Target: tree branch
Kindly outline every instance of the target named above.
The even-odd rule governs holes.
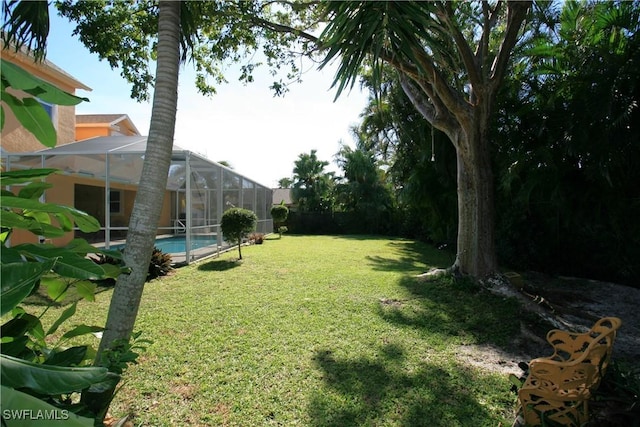
[[[302,30],[297,29],[293,27],[268,21],[262,18],[253,16],[249,18],[251,22],[258,26],[282,33],[289,33],[294,34],[315,44],[317,49],[320,47],[319,40],[317,37],[310,34]]]
[[[492,67],[490,78],[491,83],[494,88],[500,85],[506,70],[511,52],[517,41],[517,37],[522,23],[525,19],[532,1],[507,1],[507,26],[505,36]]]
[[[436,14],[443,21],[453,37],[455,43],[457,47],[468,74],[471,85],[477,88],[482,82],[482,77],[474,54],[459,28],[453,21],[454,13],[451,2],[445,2],[444,9]]]

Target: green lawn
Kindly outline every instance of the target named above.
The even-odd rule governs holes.
[[[516,399],[505,376],[481,371],[456,359],[458,345],[489,343],[504,347],[519,329],[517,303],[490,295],[469,282],[446,278],[430,283],[417,282],[414,276],[434,266],[447,266],[451,257],[426,245],[408,240],[371,237],[287,236],[268,238],[264,244],[243,248],[243,262],[236,262],[237,251],[177,270],[172,276],[146,284],[136,329],[155,342],[141,355],[139,364],[126,371],[124,383],[111,408],[116,418],[132,413],[135,426],[242,426],[283,425],[324,426],[491,426],[511,424]],[[79,323],[104,324],[111,291],[98,293],[96,303],[81,303],[73,320]]]

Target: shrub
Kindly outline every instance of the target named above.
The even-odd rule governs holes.
[[[255,232],[257,233],[251,233],[248,237],[250,243],[257,244],[261,244],[264,242],[265,234],[263,233],[259,233]]]
[[[221,221],[221,227],[224,239],[233,244],[238,243],[239,259],[242,259],[241,248],[242,241],[247,235],[249,233],[255,230],[257,222],[257,217],[255,213],[249,210],[241,208],[232,208],[224,212]]]
[[[155,247],[154,248],[148,268],[148,272],[146,280],[147,282],[159,277],[167,275],[175,269],[172,267],[173,261],[171,255],[163,252],[159,249]],[[125,264],[122,258],[117,258],[110,256],[107,254],[96,254],[96,257],[89,257],[93,262],[103,267],[112,266],[123,268]],[[114,286],[117,278],[110,278],[98,281],[105,286]],[[125,253],[122,248],[117,251],[121,254]]]
[[[280,237],[282,237],[282,233],[281,229],[284,228],[283,224],[287,219],[289,213],[289,209],[283,204],[275,205],[272,207],[270,212],[277,230],[278,230]]]
[[[168,275],[173,270],[172,263],[172,259],[171,255],[163,252],[159,249],[154,247],[153,253],[150,261],[148,273],[146,281],[149,281],[159,277]]]

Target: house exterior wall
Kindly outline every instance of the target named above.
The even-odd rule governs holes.
[[[75,139],[78,141],[95,137],[108,136],[112,135],[110,129],[106,126],[95,125],[91,126],[81,126],[76,125],[75,132]]]
[[[15,64],[41,79],[71,94],[75,94],[77,88],[91,90],[50,63],[35,63],[33,58],[21,52],[16,52],[10,49],[2,49],[2,60]],[[46,148],[39,143],[33,135],[25,130],[15,117],[9,108],[5,108],[5,125],[2,130],[2,146],[5,151],[15,153],[36,151]],[[63,145],[75,141],[75,106],[53,106],[52,120],[57,133],[57,145]],[[9,92],[20,98],[33,97],[21,91],[10,91]]]
[[[9,108],[5,108],[5,124],[1,134],[2,146],[5,151],[12,153],[29,152],[41,150],[48,147],[43,146],[38,140],[19,123]],[[75,106],[53,106],[54,114],[53,122],[57,133],[57,145],[63,145],[75,141]],[[21,98],[28,95],[18,91],[12,93]]]
[[[45,202],[68,206],[74,206],[91,214],[100,222],[101,226],[105,226],[104,182],[75,176],[63,175],[50,175],[46,181],[54,186],[45,192]],[[112,227],[128,227],[129,220],[133,208],[136,192],[136,187],[132,185],[125,185],[113,183],[110,189],[122,191],[122,198],[123,208],[120,213],[111,215],[110,220]],[[92,205],[92,209],[82,209],[76,199],[76,185],[83,185],[96,188],[97,198],[88,202]],[[27,231],[16,229],[11,236],[11,246],[25,243],[39,243],[39,237]],[[171,192],[166,190],[163,205],[159,227],[171,227]],[[52,243],[58,246],[64,246],[73,240],[76,236],[71,232],[59,238],[46,239],[46,243]],[[111,241],[124,238],[124,231],[120,231],[120,236],[115,229],[112,233]],[[158,230],[158,234],[167,234],[167,230]]]

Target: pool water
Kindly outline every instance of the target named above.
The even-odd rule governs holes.
[[[186,235],[176,235],[176,236],[157,238],[154,246],[165,253],[186,253]],[[191,250],[202,248],[215,245],[217,241],[216,236],[204,235],[195,235],[191,237]],[[111,245],[111,249],[120,249],[124,247],[124,245]]]

